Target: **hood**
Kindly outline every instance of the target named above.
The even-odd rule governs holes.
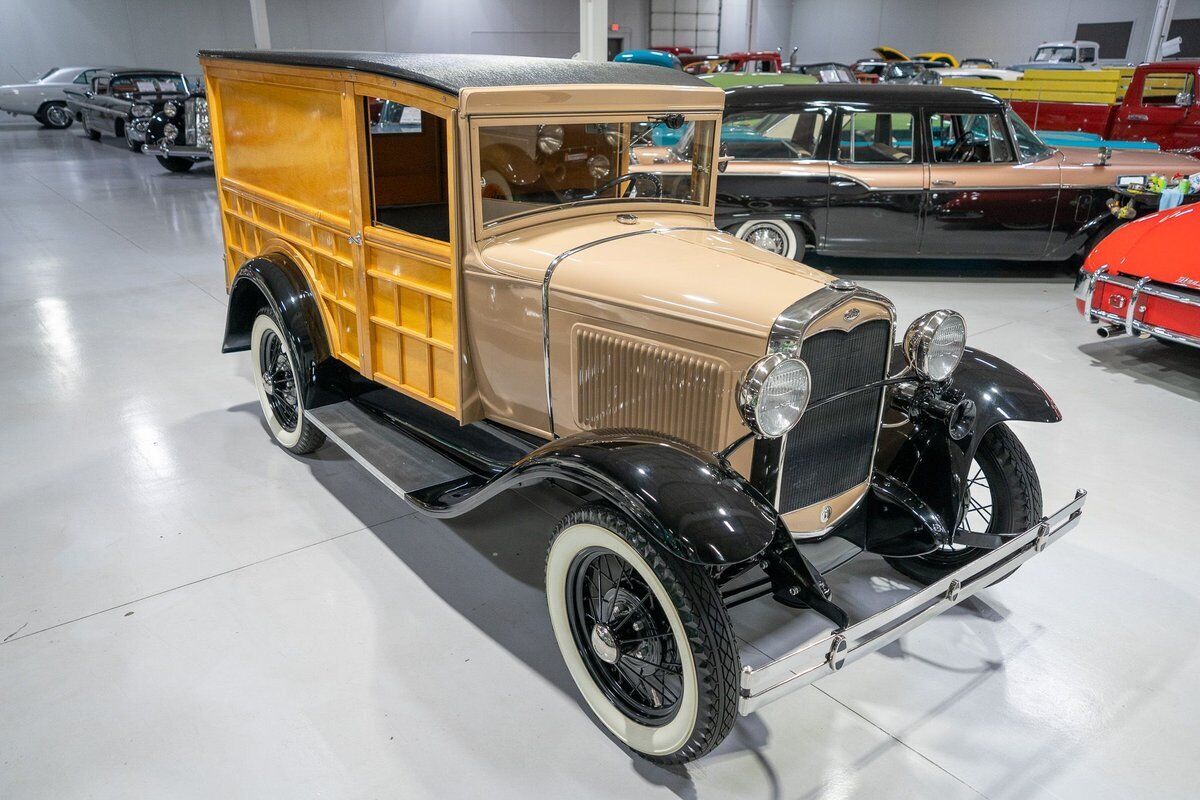
[[[561,260],[550,280],[550,307],[590,316],[602,317],[664,336],[708,342],[740,353],[761,354],[776,318],[797,300],[828,284],[830,277],[766,252],[717,230],[663,229],[599,243]]]
[[[1102,240],[1088,257],[1085,269],[1092,271],[1106,265],[1110,272],[1136,278],[1147,277],[1153,281],[1200,289],[1200,249],[1196,246],[1200,239],[1200,206],[1188,205],[1149,215],[1121,226]]]
[[[896,49],[885,45],[881,45],[872,49],[880,58],[889,61],[906,61],[910,60],[908,56]]]
[[[776,318],[796,301],[827,285],[833,277],[791,260],[768,253],[710,226],[712,221],[698,215],[664,214],[640,216],[634,226],[615,223],[613,215],[599,215],[563,224],[538,226],[490,245],[480,255],[490,269],[541,283],[551,262],[558,259],[549,284],[550,308],[610,321],[663,336],[706,343],[732,351],[760,355]]]
[[[1151,150],[1121,150],[1113,150],[1107,165],[1109,169],[1125,172],[1132,170],[1142,170],[1146,172],[1170,173],[1183,172],[1188,174],[1200,172],[1200,160],[1187,156]],[[1097,148],[1079,147],[1063,147],[1058,149],[1063,166],[1077,167],[1095,163],[1098,157]]]

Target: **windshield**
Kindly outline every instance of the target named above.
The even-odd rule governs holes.
[[[149,94],[182,93],[187,91],[182,75],[155,73],[139,74],[123,73],[112,78],[110,82],[109,90],[111,94],[130,94],[134,95]]]
[[[1034,62],[1057,63],[1067,63],[1075,61],[1075,49],[1072,47],[1063,47],[1055,46],[1053,47],[1039,47],[1035,53],[1033,60]]]
[[[1012,127],[1020,161],[1024,162],[1038,160],[1050,154],[1053,150],[1042,141],[1016,113],[1009,109],[1008,117]]]
[[[682,114],[646,116],[584,122],[547,120],[539,124],[481,126],[478,130],[478,170],[483,224],[491,225],[536,212],[584,204],[621,203],[674,203],[698,206],[707,203],[716,124],[714,120],[689,120]]]

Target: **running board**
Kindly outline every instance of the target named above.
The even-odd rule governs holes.
[[[306,411],[305,416],[330,439],[392,491],[402,497],[431,487],[458,481],[473,476],[471,472],[437,452],[384,422],[351,401],[348,400]]]

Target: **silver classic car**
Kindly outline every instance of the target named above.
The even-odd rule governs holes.
[[[73,86],[87,87],[96,74],[115,69],[114,67],[54,67],[45,72],[42,76],[27,83],[0,86],[0,109],[13,115],[32,115],[44,128],[65,129],[73,123],[73,115],[68,111],[64,89]]]

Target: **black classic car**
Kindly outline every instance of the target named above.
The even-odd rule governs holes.
[[[87,136],[97,141],[105,134],[124,138],[131,151],[140,152],[145,141],[150,119],[168,101],[181,102],[189,93],[188,79],[178,71],[143,69],[128,69],[103,73],[95,76],[88,87],[72,87],[64,91],[69,109],[81,123]]]
[[[202,80],[188,80],[192,90],[183,100],[167,100],[148,121],[145,140],[141,148],[143,152],[155,155],[162,166],[172,172],[187,172],[198,162],[212,160],[212,144],[207,97]]]
[[[1118,222],[1105,206],[1116,184],[1154,174],[1194,173],[1200,169],[1200,160],[1162,152],[1126,150],[1100,154],[1095,149],[1048,147],[1003,101],[982,91],[945,87],[820,84],[736,87],[727,90],[722,133],[723,146],[730,157],[717,182],[716,225],[765,249],[796,259],[808,248],[832,255],[907,257],[972,257],[1023,260],[1066,260],[1085,252]]]

